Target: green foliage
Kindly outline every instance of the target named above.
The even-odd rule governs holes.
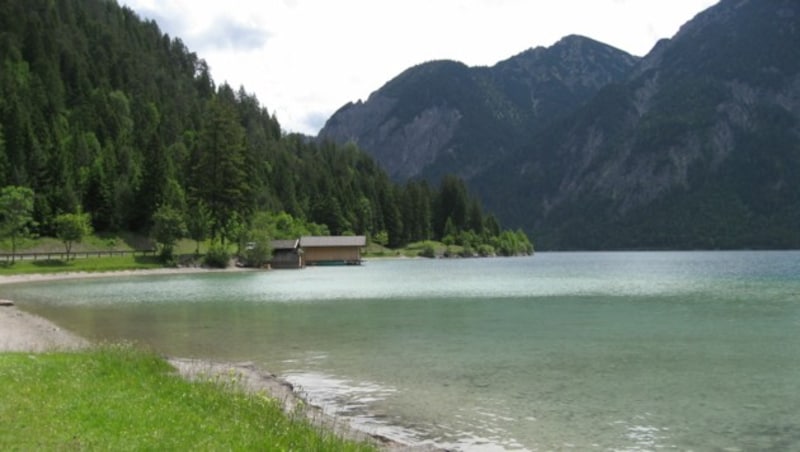
[[[439,237],[452,236],[459,230],[463,230],[468,229],[468,209],[469,201],[466,187],[463,181],[453,176],[447,176],[442,180],[439,193],[436,199],[436,211],[434,221],[434,234]]]
[[[0,192],[0,216],[2,219],[0,226],[3,236],[7,236],[11,238],[12,246],[12,264],[15,260],[14,255],[16,251],[17,238],[26,233],[28,225],[33,221],[32,215],[34,206],[34,192],[30,189],[26,187],[12,186],[6,186]]]
[[[204,264],[211,268],[227,268],[230,262],[231,254],[225,246],[218,244],[216,244],[211,246],[204,257]]]
[[[247,217],[251,209],[252,194],[246,171],[245,148],[245,130],[239,123],[235,107],[218,96],[209,103],[201,130],[197,150],[197,163],[193,166],[191,192],[193,197],[207,206],[210,214],[210,236],[212,240],[231,234],[230,228],[236,226],[231,220],[235,213]]]
[[[133,11],[106,0],[74,1],[8,0],[2,9],[0,50],[0,182],[29,187],[37,193],[31,214],[40,234],[54,234],[53,218],[60,212],[84,211],[91,216],[93,228],[102,234],[122,230],[148,234],[152,226],[165,252],[171,249],[169,243],[186,234],[199,244],[205,240],[243,244],[257,212],[267,212],[276,218],[264,230],[272,238],[351,233],[376,237],[393,248],[419,240],[441,239],[445,223],[451,218],[453,235],[469,229],[480,235],[485,221],[477,199],[469,195],[462,180],[451,176],[437,190],[418,180],[399,186],[367,155],[352,144],[342,146],[283,133],[278,122],[254,96],[226,85],[215,86],[206,63],[185,47],[181,40],[164,35],[153,21],[142,21]],[[187,232],[177,233],[176,217],[185,217]],[[164,205],[173,210],[165,217]]]
[[[154,256],[128,256],[97,257],[74,259],[70,261],[56,260],[32,260],[18,261],[14,266],[6,266],[0,265],[0,275],[29,274],[43,274],[73,272],[105,272],[131,270],[145,270],[163,268],[162,260]]]
[[[89,215],[84,213],[71,213],[58,215],[54,220],[54,225],[57,237],[64,243],[66,254],[66,260],[69,261],[72,248],[74,243],[80,243],[84,237],[92,233],[92,229]]]
[[[211,214],[210,212],[203,202],[199,201],[192,205],[187,216],[187,231],[190,238],[196,242],[195,255],[199,255],[200,251],[200,243],[208,238],[208,236],[211,226]]]
[[[487,257],[494,256],[495,254],[495,250],[493,246],[489,244],[483,244],[479,245],[478,250],[478,255],[482,257]]]
[[[236,374],[219,377],[208,376],[195,382],[186,381],[176,374],[169,364],[151,352],[143,352],[128,346],[107,346],[102,348],[70,353],[47,353],[34,356],[27,353],[0,353],[0,400],[0,418],[4,419],[3,433],[0,437],[0,449],[9,450],[198,450],[295,450],[340,451],[375,450],[369,445],[344,441],[333,434],[312,425],[302,417],[285,415],[280,402],[262,394],[248,394],[241,388]]]
[[[419,256],[430,258],[435,258],[436,256],[436,250],[433,244],[428,243],[423,246],[423,247],[421,251],[419,252]]]
[[[302,236],[313,235],[318,236],[331,235],[327,226],[314,223],[295,217],[285,212],[274,213],[263,211],[255,214],[251,223],[251,228],[263,231],[268,236],[274,239],[295,239]]]
[[[473,257],[475,256],[475,252],[472,247],[469,243],[465,243],[467,244],[464,244],[460,252],[459,251],[459,256],[464,257]]]
[[[251,230],[248,236],[249,241],[245,247],[244,256],[244,264],[249,267],[260,268],[269,263],[272,255],[272,250],[270,246],[270,236],[263,230]]]
[[[270,242],[276,234],[276,223],[275,216],[267,212],[258,212],[253,217],[248,228],[243,231],[244,250],[240,255],[244,260],[245,266],[259,268],[264,266],[270,261],[272,252],[270,246]],[[281,222],[286,221],[294,225],[294,219],[287,214],[281,214]]]
[[[388,232],[384,230],[376,233],[371,239],[373,242],[385,247],[386,246],[387,246],[389,242],[389,239]]]
[[[533,254],[533,246],[523,231],[519,230],[515,232],[511,231],[505,231],[495,238],[493,245],[497,253],[503,256],[507,256],[528,255]]]
[[[171,263],[174,258],[174,246],[176,241],[186,235],[187,229],[183,214],[177,210],[167,205],[158,208],[153,215],[153,225],[151,233],[153,238],[161,247],[160,257],[166,263]]]

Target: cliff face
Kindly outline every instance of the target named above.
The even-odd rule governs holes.
[[[795,1],[724,0],[687,23],[672,39],[663,40],[641,60],[585,38],[568,37],[548,49],[531,49],[491,68],[460,68],[461,80],[442,72],[436,77],[424,74],[427,64],[409,70],[351,110],[372,109],[379,99],[391,106],[367,115],[379,125],[349,136],[381,161],[396,178],[423,176],[434,180],[445,171],[464,176],[490,209],[509,226],[519,226],[534,234],[539,249],[800,247],[800,110],[800,5]],[[321,135],[339,140],[337,123],[343,116],[335,114]],[[417,145],[399,146],[402,136],[416,136]],[[425,121],[423,113],[436,107],[439,116]],[[409,87],[403,76],[415,76],[417,84]],[[418,122],[426,127],[414,126],[417,136],[404,129]],[[463,81],[464,90],[451,89]],[[420,139],[428,130],[431,138]]]
[[[627,81],[608,85],[586,103],[509,157],[471,181],[502,219],[535,232],[542,245],[559,248],[715,248],[800,246],[800,178],[794,177],[800,170],[800,52],[797,47],[800,5],[789,0],[776,2],[724,1],[687,23],[673,39],[663,41],[635,67]]]
[[[393,113],[393,108],[399,101],[379,93],[374,93],[366,103],[349,104],[339,110],[322,131],[320,137],[341,143],[352,141],[364,149],[372,149],[370,153],[395,179],[407,179],[420,174],[443,154],[448,152],[448,148],[459,124],[462,115],[457,109],[440,106],[433,106],[425,108],[407,122],[401,122]]]
[[[372,155],[396,179],[419,177],[437,178],[446,173],[453,173],[469,178],[504,156],[513,148],[529,138],[533,129],[539,129],[556,117],[568,112],[587,100],[601,88],[611,82],[622,80],[634,66],[636,58],[618,50],[583,37],[569,36],[549,48],[530,49],[489,68],[482,67],[470,68],[460,63],[449,61],[434,61],[410,68],[370,96],[368,101],[345,105],[331,117],[319,134],[319,138],[342,142],[353,141]]]

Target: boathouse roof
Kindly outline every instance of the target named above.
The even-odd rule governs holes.
[[[305,236],[300,238],[300,247],[304,248],[323,247],[362,247],[366,246],[366,236]]]
[[[272,250],[292,250],[298,248],[299,243],[299,239],[290,239],[288,240],[272,240],[270,243]]]

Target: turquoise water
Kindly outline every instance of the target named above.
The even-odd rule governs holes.
[[[326,410],[361,427],[403,440],[469,450],[800,450],[800,252],[661,252],[657,253],[541,253],[532,258],[457,260],[407,260],[371,261],[362,267],[331,267],[257,273],[234,273],[65,281],[0,287],[0,295],[87,337],[103,340],[135,340],[169,355],[255,362],[293,382]]]

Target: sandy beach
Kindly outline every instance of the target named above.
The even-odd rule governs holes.
[[[428,447],[414,447],[398,443],[389,439],[352,429],[345,423],[325,415],[320,408],[309,404],[296,392],[291,384],[270,373],[258,368],[252,363],[221,363],[195,359],[167,358],[170,363],[182,377],[190,380],[218,378],[222,381],[230,381],[233,376],[246,392],[265,393],[282,402],[286,413],[301,412],[314,424],[331,430],[344,437],[360,441],[371,441],[383,450],[402,451],[418,451],[435,450]],[[13,301],[0,299],[0,352],[37,352],[78,350],[91,345],[88,340],[63,329],[46,319],[26,312],[18,308]],[[185,274],[218,271],[248,271],[243,269],[213,270],[198,268],[181,268],[95,273],[67,273],[0,276],[0,285],[30,282],[85,278],[94,278],[162,274]]]
[[[59,327],[46,319],[30,314],[16,307],[13,300],[0,300],[0,351],[20,351],[33,352],[53,350],[65,350],[75,349],[89,345],[88,341]],[[197,267],[186,267],[184,268],[172,268],[141,270],[131,270],[93,273],[87,272],[70,272],[46,274],[27,274],[0,276],[0,285],[63,280],[71,279],[106,278],[125,276],[163,275],[173,275],[212,272],[250,271],[235,267],[223,270],[213,270]]]
[[[10,304],[6,299],[0,305],[0,352],[10,351],[29,352],[39,352],[51,350],[73,350],[89,345],[88,341],[67,331],[62,329],[45,319],[25,312]]]
[[[28,313],[16,307],[13,300],[0,300],[0,352],[6,351],[37,352],[57,350],[73,350],[90,345],[88,341],[68,331],[62,329],[48,320]],[[71,272],[47,274],[29,274],[0,276],[0,285],[32,282],[90,278],[104,278],[135,275],[172,274],[185,274],[212,271],[207,269],[197,268],[179,268],[177,269],[159,269],[122,271],[95,273],[81,272]]]
[[[101,278],[107,278],[125,276],[168,275],[191,274],[217,272],[232,272],[261,271],[257,270],[235,267],[230,267],[226,269],[209,269],[201,267],[181,267],[179,268],[167,268],[135,270],[127,270],[104,272],[70,272],[43,274],[25,274],[0,276],[0,285],[7,284],[14,284],[18,283],[52,281],[74,279]]]

